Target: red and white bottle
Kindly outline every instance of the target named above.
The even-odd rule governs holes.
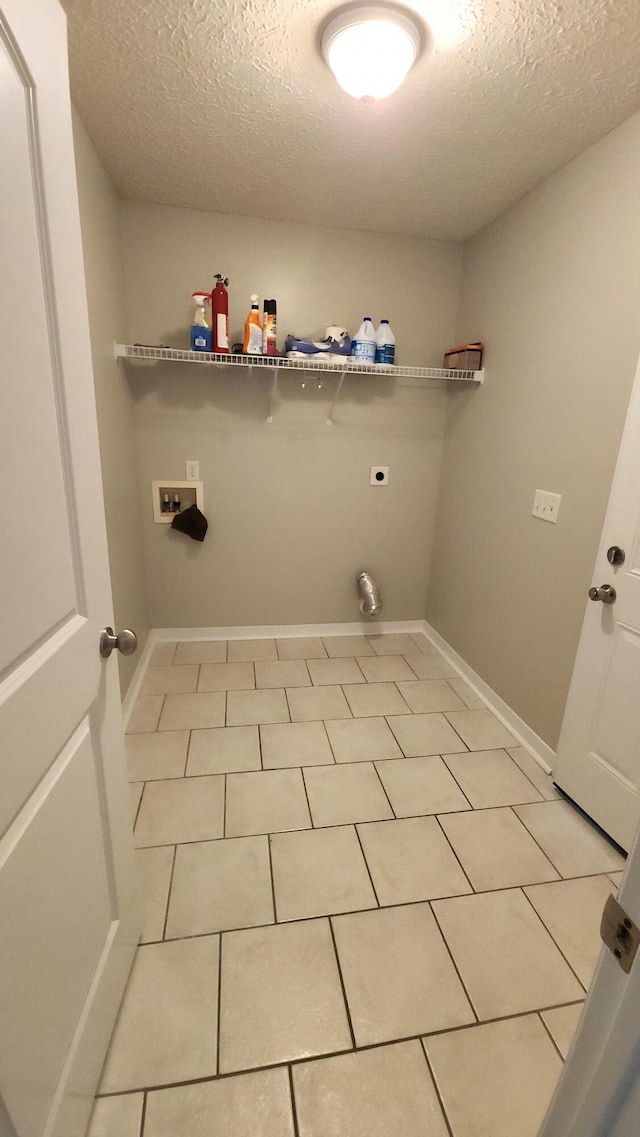
[[[227,287],[230,281],[221,274],[215,274],[216,283],[211,295],[212,326],[213,344],[213,353],[229,353],[229,336],[228,319],[229,305]]]

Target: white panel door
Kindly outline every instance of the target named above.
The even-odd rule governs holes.
[[[554,781],[627,851],[630,847],[640,818],[640,363],[635,381],[594,572],[593,586],[612,585],[617,593],[614,603],[588,600],[554,768]],[[624,550],[624,563],[612,566],[607,559],[607,550],[615,545]]]
[[[0,498],[0,941],[0,1131],[16,1137],[79,1137],[84,1132],[93,1094],[137,939],[136,915],[131,895],[132,853],[115,659],[102,662],[98,649],[100,628],[112,620],[67,76],[65,17],[56,0],[0,0]]]
[[[546,1117],[538,1137],[637,1137],[640,1127],[640,952],[636,957],[629,973],[624,972],[611,952],[603,946],[578,1029]],[[640,928],[640,839],[636,836],[620,888],[620,902],[626,914]]]

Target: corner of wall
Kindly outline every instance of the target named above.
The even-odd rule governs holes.
[[[640,345],[640,282],[636,267],[640,259],[640,230],[637,223],[637,186],[640,182],[640,117],[638,113],[562,168],[466,243],[458,325],[460,339],[481,337],[486,343],[486,383],[473,392],[452,392],[446,431],[427,617],[431,624],[485,681],[552,747],[558,737],[584,611],[585,593],[592,571]],[[563,495],[558,523],[552,527],[530,516],[533,496],[538,487]]]
[[[126,378],[113,355],[113,340],[125,340],[127,328],[119,218],[120,200],[76,110],[73,114],[74,142],[90,329],[103,487],[115,623],[117,627],[133,626],[143,649],[149,630],[149,617],[141,534],[142,529],[139,493],[138,456],[135,442],[133,404]],[[121,692],[124,696],[135,669],[135,658],[118,657]]]

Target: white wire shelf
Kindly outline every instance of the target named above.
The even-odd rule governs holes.
[[[157,362],[172,362],[229,368],[259,369],[272,373],[272,384],[267,422],[271,422],[278,393],[277,380],[279,372],[294,371],[321,374],[337,374],[339,378],[331,408],[327,417],[327,424],[333,423],[333,415],[345,378],[350,375],[365,375],[377,377],[392,377],[399,380],[402,386],[422,386],[434,381],[443,381],[478,385],[484,382],[484,370],[459,370],[427,367],[365,364],[348,360],[337,363],[313,362],[302,359],[290,359],[282,357],[252,356],[192,351],[160,346],[114,343],[115,358],[127,360],[137,365],[151,364]]]

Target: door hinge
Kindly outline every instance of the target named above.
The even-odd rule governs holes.
[[[600,931],[602,940],[616,958],[625,973],[629,973],[640,943],[640,931],[618,902],[615,896],[611,895],[606,902],[603,912]]]

